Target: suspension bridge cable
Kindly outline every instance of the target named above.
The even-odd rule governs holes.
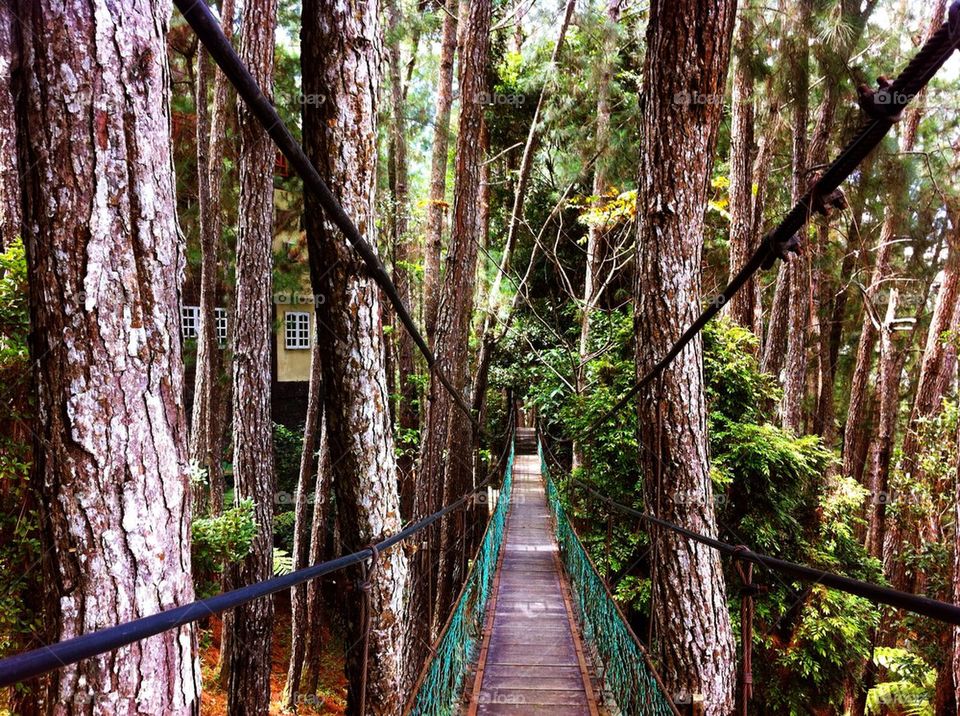
[[[423,356],[432,372],[479,433],[483,433],[483,429],[472,411],[441,369],[433,352],[420,332],[374,248],[366,241],[285,124],[275,108],[239,57],[204,0],[173,0],[206,49],[265,130],[302,180],[305,188],[313,193],[330,221],[337,226],[361,257],[372,278],[388,298],[401,322]]]
[[[570,476],[570,482],[579,485],[609,507],[626,514],[677,533],[735,559],[753,563],[766,569],[788,575],[802,581],[817,584],[865,598],[870,601],[891,606],[955,625],[960,625],[960,606],[922,596],[843,576],[808,566],[787,561],[756,552],[743,546],[731,544],[696,532],[615,501],[579,479]]]
[[[415,522],[393,535],[371,546],[341,557],[299,570],[144,617],[25,652],[0,660],[0,687],[5,687],[122,647],[138,641],[285,590],[319,577],[362,563],[400,543],[433,524],[449,513],[461,507],[489,484],[496,473],[492,472],[489,476],[459,498],[436,512]]]
[[[950,9],[948,19],[917,53],[896,80],[860,98],[860,104],[868,118],[867,122],[775,228],[764,236],[755,252],[724,289],[716,296],[659,361],[654,365],[610,408],[575,437],[582,438],[617,414],[644,388],[667,367],[748,280],[759,270],[771,268],[778,259],[788,260],[789,253],[799,253],[801,243],[799,233],[813,212],[825,214],[838,188],[880,143],[907,105],[927,84],[960,44],[960,0],[955,0]]]

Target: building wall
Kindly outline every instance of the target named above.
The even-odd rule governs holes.
[[[304,313],[308,315],[311,347],[315,333],[315,318],[313,306],[309,304],[280,303],[275,306],[277,321],[277,329],[275,333],[275,348],[277,359],[276,378],[278,382],[290,382],[309,381],[310,372],[311,352],[310,347],[304,348],[290,349],[286,348],[286,316],[288,312]]]

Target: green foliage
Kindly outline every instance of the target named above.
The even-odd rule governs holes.
[[[12,364],[17,368],[27,362],[27,347],[26,338],[29,331],[29,323],[27,281],[27,267],[24,246],[19,239],[11,243],[5,252],[0,253],[0,371]]]
[[[194,578],[198,595],[209,596],[219,590],[219,581],[217,577],[231,564],[243,559],[249,554],[256,531],[255,506],[252,500],[247,499],[217,516],[195,518],[192,524],[192,545],[191,554]]]
[[[930,667],[922,658],[902,648],[876,647],[873,659],[876,664],[884,669],[893,679],[876,685],[868,692],[865,712],[869,715],[888,713],[900,713],[919,716],[933,716],[934,712],[933,704],[936,682],[936,670]]]
[[[274,545],[278,548],[292,554],[294,541],[296,514],[294,510],[289,511],[282,512],[274,516],[274,527],[273,531],[274,541]]]
[[[795,436],[776,425],[774,411],[781,394],[774,378],[760,371],[757,340],[752,333],[722,319],[709,324],[704,332],[704,371],[713,482],[720,536],[791,561],[817,565],[856,577],[882,581],[881,565],[867,556],[857,537],[865,491],[852,480],[830,476],[837,457],[814,436]],[[848,665],[869,658],[871,630],[876,626],[877,612],[867,601],[818,587],[806,594],[802,587],[761,571],[756,577],[768,585],[769,593],[756,601],[754,679],[779,686],[757,691],[755,701],[762,712],[807,714],[813,705],[828,711],[841,706]],[[587,390],[580,397],[572,393],[574,355],[555,346],[556,338],[531,321],[521,325],[539,353],[528,362],[507,366],[496,375],[534,403],[549,432],[569,436],[587,429],[597,416],[605,413],[634,380],[632,317],[627,309],[596,313],[590,340],[597,354],[586,367]],[[628,613],[643,614],[649,609],[649,575],[642,554],[649,541],[638,523],[607,512],[574,486],[563,493],[567,509],[601,574],[622,576],[615,591]],[[620,502],[643,508],[643,482],[636,468],[638,450],[633,417],[627,412],[594,430],[583,445],[585,464],[581,477]],[[729,594],[735,595],[736,573],[728,563]],[[732,595],[731,613],[738,630],[739,604]],[[631,575],[622,573],[637,562]]]
[[[282,549],[273,548],[273,572],[274,576],[282,576],[290,573],[294,571],[294,559],[290,552]]]
[[[303,446],[303,431],[296,431],[278,423],[273,423],[273,432],[274,454],[278,494],[283,498],[283,504],[292,505],[299,478],[300,464]]]
[[[0,657],[30,645],[32,635],[42,632],[42,622],[38,607],[41,583],[39,517],[29,480],[33,460],[29,427],[33,417],[33,405],[28,392],[29,363],[27,337],[29,332],[27,265],[23,243],[18,238],[0,256],[0,381],[5,387],[5,407],[0,419]]]

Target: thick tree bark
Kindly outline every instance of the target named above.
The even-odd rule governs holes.
[[[454,57],[457,45],[458,14],[459,0],[447,0],[443,15],[441,48],[434,119],[434,128],[429,195],[426,219],[423,296],[423,310],[424,324],[428,339],[433,344],[436,328],[436,319],[439,297],[443,223],[446,206],[445,196],[448,160],[449,130],[452,101],[452,92]]]
[[[201,253],[200,319],[198,335],[190,450],[190,458],[207,468],[208,489],[197,493],[198,502],[205,503],[211,514],[219,514],[223,507],[222,434],[222,391],[217,388],[221,362],[216,327],[217,290],[219,282],[219,247],[223,226],[221,197],[229,83],[223,73],[214,69],[202,44],[198,47],[196,77],[198,210]],[[226,37],[232,37],[234,0],[224,0],[221,9],[221,23]],[[213,105],[209,112],[207,108],[207,90],[211,76],[214,76]]]
[[[271,578],[273,567],[273,525],[275,486],[271,406],[273,180],[275,148],[265,130],[242,102],[239,106],[241,149],[239,164],[240,188],[236,267],[236,304],[233,337],[234,366],[233,463],[236,500],[251,499],[255,504],[256,531],[249,555],[230,572],[235,587]],[[228,622],[231,630],[228,660],[228,702],[231,713],[265,715],[269,712],[273,600],[262,599],[237,608]],[[240,56],[262,89],[272,95],[277,0],[246,0],[243,9]]]
[[[194,597],[190,569],[190,505],[179,315],[179,288],[185,265],[184,249],[176,234],[165,35],[171,10],[167,2],[49,4],[23,1],[16,10],[22,24],[24,93],[18,124],[24,182],[24,230],[30,275],[31,345],[39,413],[34,480],[40,492],[42,534],[45,545],[50,641],[63,640],[190,602]],[[50,678],[45,708],[59,714],[193,714],[199,707],[200,678],[192,627],[184,626],[54,672]]]
[[[736,35],[733,80],[731,129],[729,206],[730,220],[729,255],[731,278],[739,271],[756,249],[753,216],[753,175],[755,104],[753,98],[755,81],[751,57],[754,38],[753,19],[758,9],[748,0],[740,6]],[[731,299],[727,308],[730,319],[744,328],[754,331],[758,318],[757,314],[759,283],[752,277]]]
[[[702,297],[700,282],[706,190],[722,111],[720,101],[680,103],[677,96],[717,98],[723,96],[736,4],[722,0],[707,2],[657,0],[651,5],[644,70],[644,87],[649,88],[641,127],[642,147],[638,184],[638,211],[636,309],[637,372],[642,373],[663,355],[698,314]],[[653,559],[657,576],[653,586],[654,614],[662,676],[670,692],[679,696],[704,694],[707,715],[728,714],[733,707],[735,654],[722,567],[717,553],[671,533],[656,533]],[[708,535],[717,533],[707,450],[702,344],[697,338],[639,399],[641,454],[647,509],[665,519]]]
[[[434,337],[438,366],[463,395],[466,385],[467,349],[476,273],[479,206],[481,197],[482,125],[491,6],[489,0],[477,0],[463,7],[461,18],[465,43],[460,46],[461,60],[460,95],[461,101],[460,128],[456,148],[456,184],[454,194],[454,218],[442,289],[437,292]],[[460,481],[471,469],[469,462],[473,441],[471,429],[461,433],[451,430],[451,415],[457,408],[440,382],[432,378],[429,388],[414,509],[415,517],[424,517],[439,508],[446,494],[453,494],[457,486],[444,480]],[[451,538],[445,533],[455,525],[453,517],[439,523],[417,552],[407,618],[410,634],[406,659],[408,685],[415,678],[426,654],[425,646],[430,644],[435,623],[442,622],[445,615],[440,591],[451,594],[453,555],[444,562],[448,583],[439,574],[442,550]],[[446,473],[445,464],[448,460],[456,470]]]
[[[308,566],[312,539],[312,531],[308,522],[308,506],[311,478],[322,417],[323,404],[321,395],[322,375],[319,342],[312,349],[310,378],[308,388],[308,402],[295,504],[295,519],[293,552],[294,568],[298,570]],[[291,589],[291,638],[290,655],[284,699],[287,708],[295,708],[300,689],[309,623],[308,618],[307,585],[301,584]]]
[[[491,0],[472,0],[464,31],[460,85],[461,110],[456,152],[456,181],[451,236],[437,321],[436,350],[438,365],[461,395],[466,396],[469,338],[475,290],[478,246],[484,241],[478,232],[481,226],[484,98],[487,92],[487,67],[491,13]],[[460,410],[440,382],[432,379],[421,461],[424,486],[442,484],[442,504],[451,501],[469,489],[472,478],[473,433],[469,423],[460,419]],[[458,559],[453,547],[462,534],[459,520],[449,519],[442,522],[438,567],[435,621],[442,622],[452,601],[454,591],[454,572]]]
[[[306,205],[306,225],[314,292],[325,297],[316,307],[322,356],[328,446],[342,539],[347,549],[353,551],[401,529],[399,495],[384,362],[385,355],[378,290],[359,257],[308,194]],[[376,104],[380,85],[381,41],[377,1],[354,0],[339,4],[310,0],[303,4],[302,63],[305,93],[324,96],[322,104],[304,106],[304,138],[306,151],[363,236],[376,247],[375,202],[377,148]],[[402,610],[408,563],[402,550],[380,554],[369,594],[372,622],[369,646],[369,667],[365,715],[397,713],[402,705],[401,676],[405,633]],[[347,652],[348,713],[360,714],[362,649],[356,647]],[[353,593],[344,601],[347,644],[356,644],[363,634],[361,593]]]
[[[603,31],[603,50],[597,90],[597,123],[595,133],[596,150],[599,154],[595,167],[591,194],[598,199],[606,195],[610,188],[604,159],[610,139],[611,110],[610,101],[610,91],[616,59],[618,33],[617,28],[623,0],[608,0],[606,20]],[[576,386],[578,395],[583,396],[586,390],[587,364],[590,354],[590,339],[592,316],[600,296],[600,272],[605,251],[605,238],[603,228],[592,224],[588,229],[587,247],[584,274],[584,285],[579,344],[579,362],[576,374]],[[582,466],[584,461],[582,444],[575,440],[572,446],[572,470]]]
[[[390,180],[392,199],[392,226],[395,257],[393,275],[398,293],[405,305],[413,311],[413,281],[411,267],[417,260],[414,242],[409,234],[408,217],[409,212],[408,173],[404,89],[401,69],[400,23],[402,18],[398,0],[388,0],[388,53],[391,93],[390,157],[391,161]],[[396,328],[398,388],[399,400],[396,411],[396,420],[403,441],[397,462],[398,476],[400,481],[401,515],[406,518],[413,513],[413,478],[415,441],[411,437],[419,428],[418,394],[416,376],[416,351],[412,337],[400,326]]]
[[[0,252],[4,251],[21,232],[21,195],[17,156],[16,113],[16,85],[20,67],[20,49],[19,32],[11,3],[2,3],[0,7]]]
[[[321,424],[317,447],[317,472],[315,486],[308,563],[315,564],[323,561],[327,552],[327,528],[330,481],[329,451],[327,444],[325,411],[321,408],[320,420]],[[304,660],[301,692],[308,694],[316,694],[319,681],[319,672],[323,650],[324,601],[321,580],[312,580],[307,584],[306,597],[306,636],[304,650]]]

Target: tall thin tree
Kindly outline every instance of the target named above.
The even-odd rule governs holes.
[[[391,430],[379,292],[357,254],[309,195],[306,204],[306,224],[313,291],[325,299],[317,303],[318,338],[322,351],[327,441],[342,540],[347,549],[359,549],[401,528],[394,441]],[[380,82],[381,36],[377,0],[352,0],[342,3],[308,0],[303,4],[302,61],[305,94],[324,99],[303,105],[305,150],[370,245],[377,246],[374,207],[377,167],[377,104]],[[402,607],[407,578],[407,561],[402,549],[379,555],[367,592],[354,593],[344,598],[343,609],[350,649],[347,654],[348,710],[349,714],[396,714],[402,703],[401,677],[405,632]],[[371,618],[368,657],[360,646],[367,628],[363,620],[365,612]],[[364,681],[364,661],[370,670]],[[362,611],[367,599],[370,611]]]
[[[753,224],[753,162],[756,155],[754,143],[755,117],[756,109],[754,96],[755,74],[753,67],[754,22],[758,4],[747,0],[740,5],[737,22],[732,90],[729,205],[730,221],[729,260],[731,277],[737,273],[753,253],[757,239]],[[759,284],[753,276],[731,299],[727,308],[732,321],[759,334],[758,327]]]
[[[236,587],[270,578],[273,567],[273,521],[275,490],[271,406],[273,171],[276,150],[265,130],[245,105],[239,102],[241,149],[239,164],[240,190],[236,266],[236,304],[232,344],[234,357],[233,466],[236,500],[251,499],[255,506],[256,531],[249,555],[231,571]],[[228,658],[228,706],[231,713],[265,715],[269,712],[273,601],[263,598],[237,608],[228,622],[231,629]],[[245,0],[243,8],[240,56],[262,89],[272,95],[277,0]]]
[[[439,297],[443,225],[446,206],[445,202],[451,110],[453,98],[452,90],[454,62],[457,40],[459,0],[448,0],[444,5],[438,5],[443,15],[441,50],[437,83],[429,194],[427,210],[424,247],[423,316],[428,339],[432,342],[435,334],[437,308]]]
[[[478,247],[486,241],[482,236],[482,165],[484,157],[484,107],[487,90],[487,68],[491,14],[491,0],[473,0],[470,5],[463,36],[460,87],[460,123],[456,152],[456,180],[452,228],[437,322],[436,351],[440,367],[460,394],[466,395],[468,374],[470,319],[474,304]],[[423,491],[441,489],[442,496],[437,503],[450,501],[467,490],[472,479],[473,434],[470,424],[440,382],[434,379],[431,383],[421,458]],[[435,620],[445,614],[452,600],[456,567],[459,556],[450,546],[459,538],[457,520],[446,520],[441,529]]]
[[[389,179],[392,203],[392,241],[394,252],[393,276],[399,295],[410,310],[414,309],[414,265],[418,262],[417,251],[409,229],[409,203],[405,100],[406,91],[402,70],[401,22],[402,12],[399,0],[387,0],[387,47],[391,103],[389,153]],[[396,333],[397,358],[398,402],[396,410],[396,421],[401,442],[398,462],[402,515],[406,517],[413,513],[413,479],[414,457],[416,441],[414,437],[419,427],[419,422],[416,351],[412,337],[403,329]]]
[[[206,467],[208,489],[197,495],[213,514],[219,514],[223,507],[222,433],[222,391],[218,390],[218,379],[221,368],[216,310],[219,279],[219,252],[223,224],[221,199],[228,105],[229,82],[222,72],[213,68],[203,45],[198,47],[196,81],[198,214],[201,254],[200,312],[191,432],[190,455],[192,460]],[[224,0],[220,12],[224,34],[231,39],[233,32],[234,0]],[[208,87],[213,77],[213,100],[208,112]]]
[[[728,66],[736,3],[731,0],[656,0],[651,4],[643,76],[647,91],[641,129],[641,152],[638,179],[638,212],[636,300],[636,356],[638,373],[648,370],[695,319],[700,309],[704,206],[722,108],[721,101]],[[735,651],[721,563],[715,552],[672,533],[661,531],[654,535],[653,617],[658,635],[657,647],[667,688],[676,695],[703,695],[707,715],[727,715],[733,707]],[[664,373],[639,398],[641,457],[647,509],[662,518],[706,534],[717,533],[707,448],[702,345],[698,338],[687,347]]]
[[[312,535],[311,524],[308,520],[311,487],[317,488],[317,480],[311,481],[318,439],[322,422],[322,369],[319,342],[315,342],[312,350],[310,376],[308,387],[308,402],[295,502],[295,515],[293,555],[295,570],[308,566]],[[284,694],[285,705],[291,709],[296,707],[299,694],[310,624],[307,585],[303,584],[291,588],[291,643],[287,679]],[[314,491],[314,509],[317,510],[317,496]]]
[[[0,253],[21,233],[21,198],[17,159],[15,78],[19,72],[20,55],[19,32],[12,3],[0,3]]]

